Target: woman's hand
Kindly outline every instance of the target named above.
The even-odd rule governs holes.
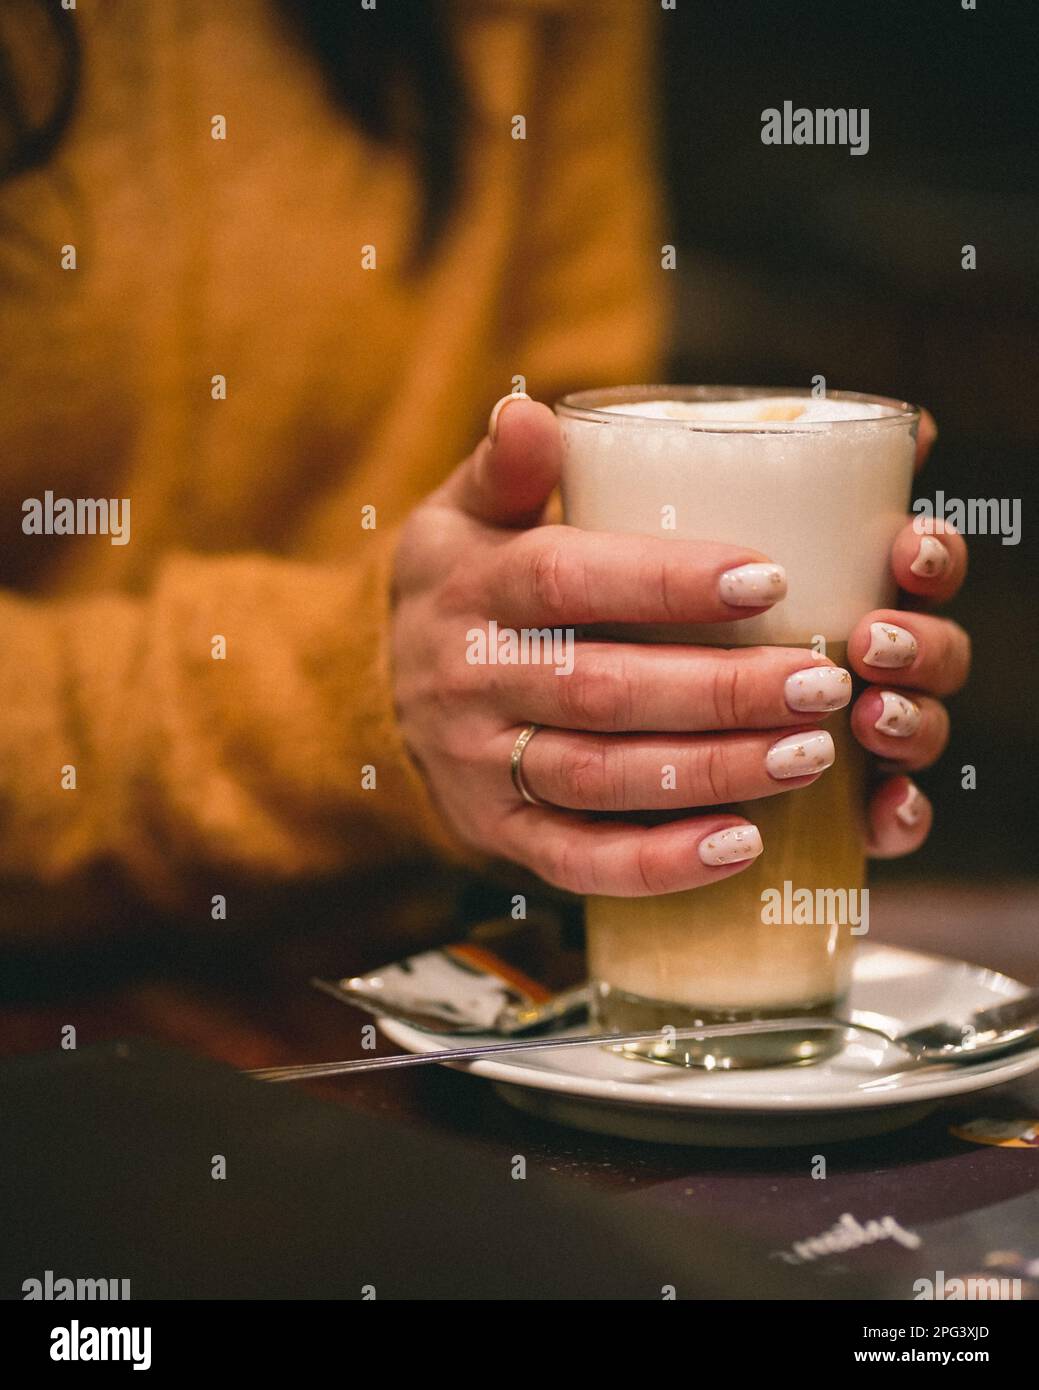
[[[967,571],[967,550],[963,539],[945,522],[917,517],[901,530],[892,548],[892,568],[896,582],[914,606],[909,611],[877,610],[865,616],[852,632],[848,646],[848,660],[857,674],[872,684],[855,702],[850,725],[860,743],[879,758],[884,772],[894,772],[875,789],[870,806],[870,854],[875,857],[896,857],[918,849],[929,833],[933,813],[929,802],[905,773],[929,766],[942,754],[948,740],[949,718],[939,698],[956,692],[967,679],[970,663],[970,638],[957,623],[920,611],[945,602],[959,590]],[[921,468],[937,433],[933,418],[924,411],[918,437],[917,468]]]
[[[440,489],[412,512],[398,544],[394,650],[398,712],[404,737],[449,825],[470,847],[523,864],[550,882],[575,892],[633,896],[683,891],[736,873],[761,851],[760,837],[747,819],[701,809],[795,791],[822,776],[834,754],[821,717],[851,699],[851,677],[831,662],[800,649],[755,647],[739,650],[585,640],[575,643],[573,664],[506,665],[474,662],[472,635],[490,628],[567,630],[595,623],[729,622],[761,613],[786,592],[782,571],[758,551],[711,543],[585,532],[544,522],[546,505],[560,474],[561,446],[558,425],[549,408],[519,395],[496,406],[488,436]],[[870,615],[913,632],[918,652],[897,677],[913,690],[946,693],[963,677],[944,624],[920,614]],[[882,684],[856,702],[854,724],[866,746],[911,768],[936,757],[944,738],[941,706],[912,696],[921,713],[919,730],[903,740],[875,729]],[[925,802],[916,823],[906,825],[906,779],[898,777],[877,792],[870,816],[877,853],[901,853],[922,841],[931,819]],[[544,806],[524,803],[510,778],[510,756],[519,733],[531,722],[543,725],[523,755],[523,781]],[[698,808],[696,814],[655,826],[602,818],[594,813],[673,809]],[[963,571],[962,541],[945,574],[925,580],[935,597],[952,591]],[[868,667],[868,620],[852,635],[852,664],[870,680],[880,674]],[[896,574],[912,573],[912,538],[906,533],[895,547]],[[810,772],[791,757],[790,736],[808,750]]]

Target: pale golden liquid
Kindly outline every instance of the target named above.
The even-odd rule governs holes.
[[[833,735],[837,759],[812,785],[731,807],[760,828],[765,852],[737,875],[692,891],[652,898],[589,898],[586,915],[589,962],[597,1020],[604,1028],[629,1030],[836,1011],[848,987],[855,939],[850,923],[824,920],[811,925],[763,922],[763,891],[776,888],[782,898],[785,880],[795,889],[820,889],[862,890],[865,879],[864,833],[865,753],[851,734],[847,709],[828,715],[823,726]],[[766,1061],[807,1060],[825,1048],[822,1034],[811,1040],[788,1039],[777,1056],[773,1045],[744,1045],[745,1059],[722,1064],[759,1065]],[[840,665],[845,656],[833,643],[828,654]]]

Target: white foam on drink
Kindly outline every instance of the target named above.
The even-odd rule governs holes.
[[[726,645],[811,643],[818,637],[842,643],[866,612],[891,605],[895,597],[890,568],[890,546],[905,520],[912,475],[912,418],[885,402],[754,395],[725,401],[651,399],[603,404],[606,420],[564,415],[563,499],[566,522],[588,530],[641,533],[669,539],[708,540],[753,549],[787,570],[788,590],[785,599],[760,616],[689,631],[678,640]]]
[[[634,402],[600,407],[609,412],[645,418],[714,422],[735,427],[752,427],[756,429],[787,429],[809,424],[872,419],[898,413],[895,409],[874,403],[827,399],[776,396],[701,402],[669,399]]]

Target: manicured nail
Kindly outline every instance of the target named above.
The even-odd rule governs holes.
[[[762,853],[763,847],[761,836],[757,826],[749,824],[714,832],[701,841],[698,847],[699,856],[705,865],[716,866],[753,859]]]
[[[724,572],[719,578],[719,591],[723,601],[733,606],[748,607],[768,606],[783,598],[787,591],[786,573],[781,565],[768,563],[751,563]]]
[[[927,803],[925,798],[916,785],[910,781],[908,792],[896,812],[896,819],[909,828],[917,825],[923,817]]]
[[[772,778],[781,779],[805,776],[819,772],[830,766],[835,760],[834,744],[830,734],[824,731],[816,731],[805,734],[796,734],[783,738],[771,746],[766,755],[766,769]]]
[[[502,397],[494,406],[490,414],[487,433],[492,444],[496,443],[499,418],[502,412],[509,403],[520,399],[529,400],[530,396],[525,392],[512,392]]]
[[[829,711],[844,707],[849,703],[852,693],[851,676],[847,670],[833,666],[798,670],[787,678],[784,685],[784,695],[788,707],[795,711]]]
[[[915,637],[905,629],[892,624],[876,622],[870,625],[870,648],[864,659],[864,664],[882,668],[899,668],[907,666],[913,662],[917,653],[917,643]]]
[[[919,577],[934,578],[944,573],[950,562],[950,554],[942,542],[933,536],[923,536],[920,541],[918,552],[910,567],[911,572]]]
[[[921,718],[921,708],[913,701],[900,693],[888,691],[881,691],[882,710],[874,725],[875,730],[886,735],[901,738],[909,737],[917,731]]]

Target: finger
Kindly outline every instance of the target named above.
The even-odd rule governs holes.
[[[872,686],[856,701],[851,716],[851,727],[859,742],[873,754],[908,771],[930,766],[939,758],[947,745],[949,734],[949,717],[943,705],[935,700],[880,686]]]
[[[920,420],[917,433],[914,468],[917,473],[921,471],[937,436],[938,431],[935,419],[929,410],[922,408],[920,414]]]
[[[929,615],[891,610],[879,610],[867,615],[854,628],[848,644],[848,656],[854,670],[868,680],[886,679],[897,685],[942,696],[954,693],[964,684],[970,668],[970,641],[965,631],[955,622]]]
[[[892,570],[900,589],[936,604],[945,602],[957,592],[963,583],[967,569],[967,547],[962,537],[944,520],[919,515],[904,526],[897,536],[892,549]]]
[[[571,813],[524,805],[509,817],[504,831],[508,856],[527,867],[549,883],[574,893],[624,897],[643,897],[688,890],[727,878],[747,867],[762,850],[761,836],[753,824],[734,816],[718,815],[698,816],[650,827],[580,818]]]
[[[554,806],[577,810],[607,812],[685,808],[741,802],[810,785],[834,762],[834,741],[826,731],[806,727],[793,735],[771,731],[766,734],[690,735],[663,738],[658,735],[597,735],[542,728],[525,748],[522,767],[524,784],[532,794]],[[496,766],[504,766],[505,758],[495,749]]]
[[[565,526],[544,526],[526,533],[495,553],[486,577],[490,608],[500,622],[518,626],[571,626],[576,624],[729,622],[759,614],[781,600],[786,594],[786,571],[755,550],[717,543],[587,531]]]
[[[922,845],[930,831],[933,819],[933,810],[929,801],[915,784],[908,777],[898,776],[885,781],[872,796],[868,813],[869,838],[868,853],[872,858],[894,858],[913,852]]]
[[[559,674],[549,665],[512,665],[493,668],[497,709],[513,724],[534,723],[582,731],[614,733],[636,731],[693,733],[715,730],[794,727],[848,704],[852,690],[850,672],[805,650],[764,647],[729,649],[671,645],[577,642],[573,649],[573,666],[568,674]]]
[[[465,462],[459,466],[439,491],[439,499],[464,511],[478,520],[501,526],[525,527],[537,523],[559,478],[561,466],[561,438],[557,420],[549,406],[532,400],[523,392],[504,396],[492,410],[487,435]]]

